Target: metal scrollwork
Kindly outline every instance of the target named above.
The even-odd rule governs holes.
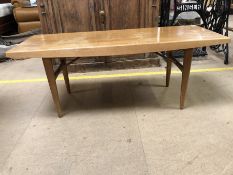
[[[230,0],[212,0],[205,3],[205,14],[206,18],[207,28],[215,32],[219,33],[223,35],[228,36],[228,27],[230,8],[231,3]],[[227,64],[228,64],[229,51],[229,45],[227,44],[223,44],[225,45],[221,45],[211,46],[211,49],[217,52],[223,52],[225,55],[225,59],[224,63]]]

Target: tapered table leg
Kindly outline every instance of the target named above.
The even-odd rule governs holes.
[[[42,58],[44,66],[48,81],[52,95],[55,106],[57,111],[58,117],[62,117],[63,115],[62,116],[62,111],[60,102],[57,88],[56,80],[56,76],[53,68],[53,64],[52,59],[48,58]]]
[[[66,59],[62,59],[61,61],[64,66],[62,72],[63,70],[63,74],[66,86],[67,90],[67,91],[70,95],[71,91],[69,79],[68,71],[66,63]]]
[[[183,63],[182,80],[181,88],[180,103],[180,109],[183,109],[184,108],[186,93],[187,91],[189,78],[191,66],[193,53],[193,49],[189,49],[185,50],[184,60]]]
[[[167,61],[166,76],[166,87],[169,87],[170,81],[171,71],[172,63],[171,59],[172,57],[172,53],[170,50],[168,53],[168,57],[166,61]]]

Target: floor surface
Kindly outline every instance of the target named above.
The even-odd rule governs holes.
[[[71,81],[72,95],[67,95],[63,80],[58,82],[59,91],[64,111],[66,115],[62,118],[57,118],[51,97],[47,82],[9,83],[0,83],[0,175],[233,175],[233,70],[215,71],[208,71],[209,68],[233,68],[233,53],[231,53],[229,66],[223,65],[223,56],[211,53],[204,61],[197,61],[193,63],[193,70],[201,69],[203,71],[191,74],[185,110],[179,110],[179,98],[181,74],[172,74],[171,84],[169,88],[165,88],[165,75],[160,75],[133,77],[125,77]],[[0,80],[16,80],[44,78],[45,74],[40,59],[29,59],[31,60],[18,61],[0,64]],[[88,73],[87,75],[141,72],[147,72],[165,70],[165,65],[160,68],[108,72]],[[81,76],[78,74],[70,76]],[[174,66],[172,70],[177,70]]]

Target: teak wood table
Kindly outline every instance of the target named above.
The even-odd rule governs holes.
[[[69,64],[66,60],[67,57],[80,57],[103,56],[109,56],[124,55],[154,52],[168,51],[169,58],[167,60],[167,66],[166,85],[168,88],[170,79],[172,62],[175,63],[182,72],[182,79],[180,101],[180,109],[184,108],[185,99],[191,67],[193,48],[229,43],[230,42],[230,38],[197,26],[178,26],[174,27],[148,28],[135,29],[119,30],[106,31],[72,33],[52,34],[33,36],[18,46],[7,52],[6,56],[14,59],[37,58],[42,58],[55,106],[59,117],[63,116],[57,88],[56,79],[59,73],[63,70],[64,80],[69,94],[71,92],[70,87],[67,66]],[[185,53],[183,61],[183,65],[172,57],[172,51],[182,49]],[[56,58],[60,59],[61,63],[57,70],[54,70],[53,65],[53,60]]]

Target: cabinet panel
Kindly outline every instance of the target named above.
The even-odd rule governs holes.
[[[140,0],[126,0],[128,1],[122,0],[103,0],[104,2],[104,9],[106,13],[106,29],[120,29],[137,28],[141,27],[140,22]]]
[[[122,29],[135,28],[148,27],[152,27],[157,26],[157,21],[159,10],[159,1],[157,0],[126,0],[128,1],[122,0],[103,0],[104,6],[104,10],[106,14],[106,29]]]
[[[99,0],[68,0],[70,1],[64,0],[59,0],[59,2],[57,2],[59,11],[60,13],[60,19],[63,31],[64,32],[74,32],[91,31],[100,30],[100,26],[96,21],[99,16],[98,17],[99,5]]]
[[[38,6],[39,8],[41,21],[43,30],[47,33],[73,32],[77,32],[90,31],[100,30],[99,17],[99,13],[100,1],[102,0],[68,0],[70,1],[64,0],[38,0]]]
[[[45,33],[57,33],[61,32],[61,26],[59,25],[59,21],[57,12],[58,11],[54,10],[54,2],[50,0],[38,0],[37,2],[39,11],[39,15],[41,23],[42,28],[42,32]]]
[[[151,27],[158,26],[159,8],[160,10],[159,6],[159,2],[161,1],[157,0],[143,0],[143,3],[145,3],[145,27]]]

